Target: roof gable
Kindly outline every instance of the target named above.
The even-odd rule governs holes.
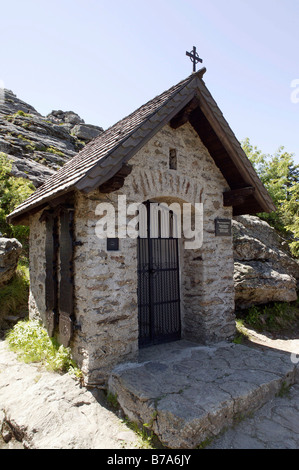
[[[203,69],[187,78],[147,103],[111,127],[91,142],[39,188],[7,218],[10,222],[15,221],[28,212],[37,208],[51,200],[76,188],[81,191],[88,193],[106,182],[115,175],[130,158],[152,137],[166,124],[170,123],[174,128],[189,120],[210,152],[216,163],[232,190],[250,186],[254,187],[254,194],[250,196],[252,200],[248,212],[245,206],[238,209],[241,213],[270,212],[276,208],[222,114],[201,78],[207,69]]]

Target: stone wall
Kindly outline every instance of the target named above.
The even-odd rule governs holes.
[[[75,271],[75,307],[77,320],[81,327],[73,341],[73,350],[75,358],[81,365],[83,371],[88,375],[88,383],[104,384],[108,373],[121,360],[131,360],[137,357],[138,349],[138,326],[136,289],[137,281],[136,241],[129,239],[120,240],[120,252],[106,252],[106,240],[99,239],[96,235],[95,228],[98,218],[95,214],[96,207],[101,201],[108,201],[104,196],[101,200],[98,190],[86,197],[79,193],[77,195],[75,232],[77,240],[83,242],[82,246],[77,247],[74,261]]]
[[[46,319],[46,300],[45,291],[46,269],[45,251],[46,241],[46,229],[45,222],[41,223],[39,220],[43,211],[41,211],[30,217],[29,257],[30,277],[29,308],[29,315],[31,319],[40,319],[44,324]]]
[[[76,331],[71,346],[75,358],[85,374],[89,384],[105,385],[110,370],[120,362],[136,360],[138,353],[137,259],[137,241],[129,238],[120,240],[119,252],[106,252],[106,241],[98,238],[96,234],[96,225],[100,218],[96,213],[97,205],[102,202],[112,202],[117,208],[118,196],[126,194],[127,204],[140,203],[149,200],[184,203],[203,203],[204,217],[203,245],[200,249],[192,250],[184,249],[184,238],[180,242],[181,297],[182,337],[204,343],[219,341],[230,337],[235,333],[234,312],[233,258],[232,237],[215,237],[215,218],[231,218],[231,208],[223,208],[223,192],[229,187],[193,128],[188,123],[175,131],[167,125],[149,141],[129,162],[133,169],[120,190],[108,195],[102,194],[97,190],[87,195],[76,192],[75,229],[76,240],[82,242],[82,246],[76,246],[74,262],[75,274],[75,317],[82,330]],[[44,229],[36,226],[36,216],[31,225],[31,245],[35,253],[31,255],[32,274],[31,315],[44,310],[44,252],[42,246],[44,242]],[[177,149],[177,170],[169,170],[169,149]],[[41,296],[40,300],[35,299],[37,294]]]

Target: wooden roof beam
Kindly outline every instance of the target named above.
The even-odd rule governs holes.
[[[223,201],[224,207],[234,206],[233,207],[243,204],[246,200],[246,199],[254,194],[255,190],[255,188],[251,186],[250,186],[248,187],[247,187],[235,190],[228,191],[223,193]]]
[[[195,110],[199,105],[199,101],[197,97],[195,97],[170,121],[170,124],[171,128],[176,129],[188,122],[191,112]]]
[[[124,164],[120,170],[111,178],[107,181],[101,185],[99,187],[100,192],[105,193],[110,193],[118,190],[122,188],[124,184],[125,180],[125,179],[132,171],[132,166],[127,164]]]

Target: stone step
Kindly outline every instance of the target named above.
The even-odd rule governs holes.
[[[211,346],[203,346],[185,341],[151,347],[141,351],[138,363],[123,364],[115,368],[109,379],[109,391],[116,396],[121,407],[130,420],[142,425],[146,424],[147,428],[155,433],[165,446],[176,449],[190,449],[198,447],[204,442],[218,435],[224,430],[232,426],[242,418],[256,411],[290,385],[294,384],[298,377],[297,367],[291,360],[291,354],[265,348],[264,350],[230,343],[221,343]]]

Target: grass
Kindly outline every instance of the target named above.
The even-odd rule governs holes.
[[[148,424],[144,424],[141,426],[135,422],[132,421],[127,418],[129,417],[125,417],[123,420],[124,424],[130,429],[138,436],[141,448],[144,449],[154,449],[163,448],[163,447],[156,435],[151,431],[148,429],[149,425]]]
[[[65,156],[63,152],[52,146],[48,147],[44,150],[44,151],[48,153],[53,153],[51,154],[57,155],[63,157]]]
[[[20,110],[19,110],[14,114],[17,116],[27,117],[31,117],[32,115],[29,113],[25,113],[24,111]]]
[[[285,398],[283,397],[288,397],[290,393],[291,385],[286,385],[288,384],[284,381],[281,385],[280,389],[276,395],[276,397]]]
[[[199,444],[196,448],[202,450],[211,445],[215,439],[215,437],[207,437],[206,439]]]
[[[235,337],[233,341],[236,344],[241,344],[246,343],[247,340],[251,338],[250,337],[245,326],[244,325],[242,320],[238,319],[236,319],[236,329],[237,331]]]
[[[13,122],[15,118],[20,117],[27,117],[31,118],[33,117],[32,114],[28,113],[23,112],[25,111],[19,110],[17,112],[11,115],[6,115],[5,118],[7,121],[12,122]]]
[[[59,344],[54,338],[50,338],[45,328],[43,328],[37,320],[27,320],[23,321],[20,321],[7,333],[6,340],[11,350],[17,354],[18,358],[26,363],[40,363],[50,371],[62,373],[69,372],[79,378],[83,375],[80,370],[76,365],[71,356],[70,348],[66,348]]]
[[[118,410],[119,409],[119,405],[117,396],[110,392],[108,392],[106,398],[109,405],[112,409],[114,411]]]
[[[280,332],[299,324],[299,301],[296,302],[288,303],[278,302],[260,306],[253,306],[242,312],[237,313],[238,322],[239,326],[243,324],[260,332],[265,331],[276,333]]]
[[[141,425],[131,420],[126,416],[122,418],[122,422],[131,430],[138,436],[140,447],[144,449],[155,449],[163,447],[158,438],[150,429],[153,423],[154,419],[156,419],[157,414],[156,410],[152,416],[151,422]],[[120,410],[120,406],[118,401],[118,397],[111,392],[108,392],[106,396],[106,400],[109,407],[113,412],[118,414]]]

